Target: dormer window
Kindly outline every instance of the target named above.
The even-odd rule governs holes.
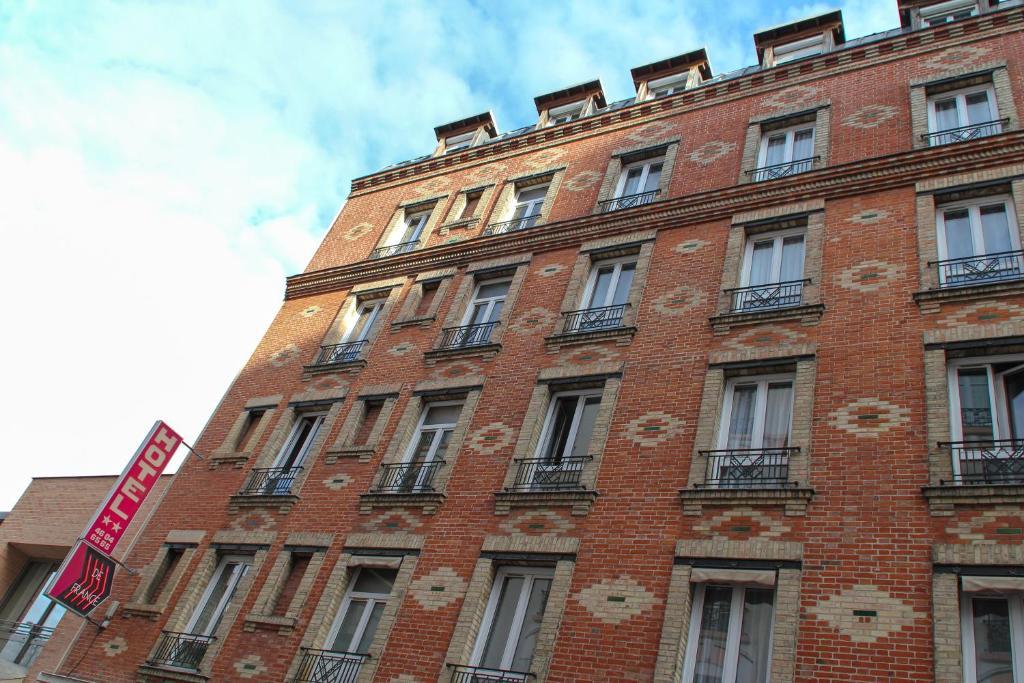
[[[682,73],[671,76],[651,81],[648,82],[648,99],[655,99],[668,96],[682,91],[687,88],[688,73]]]
[[[819,34],[802,40],[781,44],[774,48],[774,60],[775,66],[806,57],[822,54],[825,50],[825,38],[824,34]]]
[[[539,117],[538,126],[540,128],[572,122],[590,114],[599,108],[604,107],[606,103],[600,81],[596,80],[568,87],[561,90],[534,97],[534,101]]]
[[[477,134],[475,130],[471,132],[445,138],[445,154],[455,152],[469,147],[473,145]]]
[[[637,101],[646,101],[666,97],[696,86],[712,77],[711,68],[705,48],[701,48],[688,53],[672,57],[631,69],[631,74],[637,93]]]
[[[791,23],[762,30],[754,35],[754,41],[760,64],[764,69],[827,53],[845,42],[845,35],[841,10],[838,10],[799,20]]]
[[[922,7],[920,11],[921,27],[937,26],[946,23],[964,19],[975,16],[979,13],[977,0],[948,0],[948,1]]]
[[[493,115],[489,112],[485,112],[467,118],[435,127],[434,131],[438,143],[434,153],[435,156],[458,152],[486,141],[497,135],[497,129]]]
[[[569,122],[581,118],[586,114],[587,101],[580,101],[553,108],[548,110],[548,125],[556,125]]]

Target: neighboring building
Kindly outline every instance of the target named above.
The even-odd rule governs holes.
[[[0,515],[3,522],[0,526],[0,681],[20,681],[31,666],[55,665],[65,653],[79,624],[77,618],[69,628],[62,607],[43,595],[57,569],[116,480],[117,476],[81,476],[77,477],[35,477],[11,511]],[[154,490],[153,502],[167,486],[171,477],[165,475]],[[129,545],[143,525],[137,523],[131,527],[124,540]],[[141,512],[142,519],[150,513],[151,501]],[[55,633],[59,623],[65,625]]]
[[[838,11],[761,32],[754,38],[762,64],[715,77],[702,50],[633,69],[637,97],[609,104],[598,80],[539,96],[537,124],[501,135],[489,113],[438,127],[436,153],[354,180],[349,199],[305,272],[288,279],[285,303],[196,445],[207,461],[188,460],[127,561],[144,569],[138,577],[119,576],[106,630],[85,626],[65,663],[40,680],[478,683],[609,681],[1024,681],[1024,268],[1019,217],[1024,207],[1024,10],[1018,2],[920,2],[900,1],[903,28],[848,40]]]

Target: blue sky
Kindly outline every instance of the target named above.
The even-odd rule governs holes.
[[[0,441],[4,446],[0,510],[11,507],[31,476],[119,472],[156,417],[194,439],[278,308],[285,275],[301,271],[342,204],[352,178],[432,150],[434,125],[491,109],[503,131],[533,123],[533,96],[600,77],[610,102],[633,94],[628,69],[706,45],[716,74],[754,63],[752,33],[761,28],[837,7],[843,9],[848,38],[898,26],[895,0],[852,0],[834,3],[700,0],[568,0],[312,2],[103,2],[7,0],[0,5],[0,284],[5,326],[0,338]]]

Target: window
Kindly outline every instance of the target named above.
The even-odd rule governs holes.
[[[165,549],[159,566],[148,586],[144,595],[143,601],[148,604],[153,604],[160,598],[166,588],[167,584],[180,562],[184,554],[183,548],[172,548]]]
[[[994,89],[990,83],[934,95],[928,101],[929,144],[933,146],[958,142],[1001,133],[1003,124],[998,120],[998,116]]]
[[[57,565],[51,562],[29,562],[18,581],[8,592],[0,608],[0,661],[6,661],[24,667],[30,666],[50,636],[65,612],[65,608],[44,595],[55,577]]]
[[[466,193],[465,199],[465,203],[460,216],[460,220],[466,220],[473,218],[482,198],[482,191],[474,191],[476,192]]]
[[[397,575],[397,570],[383,568],[363,567],[358,569],[345,596],[340,610],[327,641],[330,652],[364,655],[368,653]]]
[[[527,680],[531,667],[537,640],[549,595],[554,572],[551,568],[504,567],[498,570],[472,657],[473,666],[489,671],[512,673],[501,680],[510,681]]]
[[[326,365],[348,363],[358,361],[367,345],[370,336],[383,310],[386,298],[381,297],[368,300],[359,300],[345,312],[342,321],[343,333],[338,343],[322,346],[315,361],[315,365]]]
[[[447,329],[441,345],[445,348],[479,345],[489,343],[494,328],[497,324],[511,284],[511,280],[503,278],[480,281],[475,287],[473,295],[459,327]]]
[[[621,174],[616,188],[615,197],[619,198],[657,192],[663,166],[663,160],[659,158],[650,160],[638,162],[625,167]],[[649,199],[653,200],[653,196]]]
[[[747,238],[739,289],[733,291],[732,310],[737,311],[759,310],[799,305],[802,301],[804,265],[805,237],[803,230],[753,236]]]
[[[384,299],[376,299],[358,303],[346,322],[346,330],[341,343],[351,343],[362,342],[366,340],[383,307]]]
[[[954,479],[963,483],[1010,483],[1024,481],[1024,356],[1000,356],[977,359],[964,359],[950,363],[949,384],[952,435],[955,443],[950,444],[952,450]]]
[[[1024,681],[1024,603],[1021,593],[1014,591],[988,590],[980,593],[963,593],[961,600],[961,625],[964,655],[963,660],[965,683],[1010,683]]]
[[[788,128],[766,132],[762,137],[758,160],[758,166],[754,174],[754,181],[769,180],[811,170],[814,151],[814,124],[802,124]]]
[[[474,139],[476,135],[476,131],[470,132],[445,138],[445,154],[450,153],[465,149],[473,145]]]
[[[547,186],[521,188],[517,192],[510,220],[511,224],[510,230],[517,230],[532,227],[540,217],[547,191]]]
[[[957,286],[1020,278],[1024,272],[1021,260],[1019,234],[1013,209],[1008,198],[986,197],[981,199],[938,207],[937,216],[939,267],[939,281],[941,286]]]
[[[297,419],[288,437],[269,470],[254,470],[246,490],[265,495],[284,495],[288,494],[322,426],[326,413],[301,414]]]
[[[637,264],[635,257],[625,258],[595,263],[591,270],[584,292],[581,310],[571,314],[567,322],[567,331],[580,332],[619,327],[622,322]]]
[[[793,401],[793,378],[789,374],[734,379],[727,382],[718,439],[718,450],[709,452],[708,484],[723,487],[779,486],[788,482],[788,449],[790,442]]]
[[[965,19],[978,14],[977,0],[950,0],[920,8],[921,25],[925,27],[937,26],[949,22]]]
[[[427,404],[422,411],[414,435],[400,464],[394,465],[386,469],[380,488],[388,492],[406,493],[432,490],[432,481],[438,467],[444,463],[444,458],[462,408],[461,402],[438,402]]]
[[[580,101],[553,108],[548,110],[548,121],[549,125],[555,125],[575,120],[584,116],[586,107],[586,101]]]
[[[552,397],[539,442],[535,462],[525,463],[530,471],[528,477],[521,473],[516,479],[528,479],[532,489],[564,489],[578,486],[585,462],[590,458],[589,453],[597,417],[600,408],[602,391],[598,389],[556,393]]]
[[[796,41],[775,46],[773,51],[775,65],[779,65],[805,57],[822,54],[825,50],[825,37],[823,33],[812,37]]]
[[[655,99],[668,96],[683,91],[686,87],[688,74],[681,73],[648,82],[648,99]]]
[[[693,605],[682,679],[683,683],[767,683],[769,673],[774,593],[774,589],[756,586],[701,584],[694,585]]]
[[[431,211],[421,211],[419,212],[407,212],[399,225],[390,234],[387,240],[371,254],[371,258],[381,258],[404,253],[414,250],[418,245],[430,215]]]

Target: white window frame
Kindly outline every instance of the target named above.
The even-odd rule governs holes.
[[[795,405],[795,373],[778,373],[772,374],[729,378],[726,383],[718,437],[718,450],[728,450],[728,440],[730,428],[734,393],[737,385],[749,385],[754,383],[757,387],[755,396],[754,421],[751,437],[751,449],[758,449],[763,448],[768,388],[768,384],[788,381],[791,385],[791,392],[790,423],[788,427],[787,444],[791,442],[792,436],[793,403]],[[713,478],[717,478],[718,474],[716,470]]]
[[[642,168],[640,179],[638,187],[646,187],[651,168],[655,165],[661,165],[661,173],[664,173],[664,164],[665,160],[664,156],[659,156],[636,162],[623,166],[616,187],[613,199],[617,199],[622,197],[629,171],[638,168]],[[656,187],[652,190],[642,190],[639,194],[659,189]]]
[[[758,157],[758,169],[766,167],[769,139],[785,133],[785,146],[783,156],[784,160],[779,164],[790,164],[802,161],[806,161],[813,158],[813,151],[816,138],[816,122],[806,122],[787,127],[768,131],[762,134]],[[811,137],[812,156],[804,159],[794,159],[795,137],[797,133],[810,129]]]
[[[403,218],[392,232],[387,242],[384,246],[393,246],[410,242],[418,242],[421,238],[432,211],[428,209],[429,210],[419,211],[412,213],[404,213]],[[414,239],[400,241],[410,228],[413,228]],[[417,224],[413,227],[414,219]]]
[[[823,54],[827,51],[827,46],[824,33],[791,42],[779,44],[773,47],[773,53],[774,65],[779,65],[791,62],[805,57]]]
[[[590,113],[590,98],[547,109],[548,126],[558,125],[562,123],[567,123],[584,118]],[[563,121],[558,121],[557,119],[573,112],[579,112]]]
[[[688,86],[690,72],[686,71],[661,78],[647,81],[647,99],[651,100],[669,96],[685,90]],[[667,89],[668,91],[659,96],[654,93],[660,89]]]
[[[430,409],[435,407],[456,406],[464,406],[464,401],[444,401],[423,403],[413,436],[406,448],[401,463],[406,464],[411,462],[417,446],[423,433],[423,428],[425,424],[425,419]],[[441,435],[445,429],[455,430],[457,423],[441,423],[430,426],[430,430],[436,432],[430,446],[427,456],[422,462],[426,464],[435,461]]]
[[[557,392],[551,395],[547,412],[535,455],[535,459],[543,460],[553,437],[554,418],[559,399],[577,396],[577,400],[565,447],[565,451],[561,454],[560,458],[568,457],[574,448],[579,426],[582,416],[585,403],[588,398],[597,397],[603,400],[603,387]],[[561,461],[557,466],[562,467]]]
[[[365,630],[373,610],[377,603],[382,603],[386,606],[394,587],[386,594],[359,591],[355,591],[355,586],[361,572],[367,568],[374,569],[370,566],[359,566],[349,580],[349,585],[339,610],[336,615],[325,643],[325,647],[332,646],[336,638],[353,599],[366,600],[367,605],[353,634],[353,639],[357,646],[365,634]],[[350,650],[344,654],[359,654]]]
[[[994,439],[998,440],[1010,438],[1010,420],[1006,405],[1006,396],[1000,376],[1019,369],[1024,365],[1024,354],[1010,354],[1006,355],[986,356],[948,360],[947,380],[950,414],[950,434],[954,442],[963,441],[958,374],[961,369],[970,368],[986,368],[988,377],[989,395],[989,406],[992,410]],[[1003,363],[1017,363],[1018,365],[1008,370],[997,372],[992,366]],[[953,468],[955,474],[959,475],[959,460],[954,458]]]
[[[377,321],[384,305],[385,299],[382,297],[355,302],[345,322],[346,331],[341,340],[341,344],[366,340]],[[352,335],[362,312],[369,309],[369,317],[366,323],[357,335]]]
[[[781,275],[783,243],[786,238],[801,235],[804,239],[803,245],[804,249],[803,260],[805,274],[806,272],[807,230],[804,227],[747,236],[744,251],[744,258],[741,273],[740,287],[750,286],[750,278],[753,254],[755,244],[773,239],[773,248],[771,268],[771,273],[775,280],[763,286],[768,286],[782,282]]]
[[[542,184],[520,187],[516,187],[516,192],[514,200],[511,204],[506,219],[510,221],[514,220],[527,221],[531,218],[537,219],[541,216],[547,197],[547,191],[550,185]],[[520,200],[522,193],[544,189],[544,193],[540,198],[524,201]],[[518,219],[514,218],[516,211],[521,206],[526,206],[527,210],[533,212],[535,208],[537,213],[531,213],[528,217],[524,211],[524,216]]]
[[[299,467],[305,462],[313,443],[318,436],[327,414],[326,412],[298,413],[286,440],[276,456],[271,467],[276,468],[282,467],[285,456],[295,444],[295,441],[298,437],[303,420],[312,419],[313,423],[307,438],[291,467]]]
[[[467,133],[446,137],[444,140],[444,152],[445,154],[457,151],[471,147],[475,144],[478,131],[472,131]]]
[[[999,120],[999,111],[993,84],[989,83],[981,84],[960,89],[936,94],[928,97],[928,121],[929,133],[935,134],[969,126],[979,126]],[[975,123],[965,122],[967,109],[966,97],[981,92],[986,92],[992,117],[988,122],[981,122]],[[938,129],[936,110],[936,102],[955,98],[957,115],[959,125],[952,129]]]
[[[530,596],[532,592],[534,582],[538,579],[547,579],[553,582],[555,569],[544,567],[502,567],[496,572],[484,617],[481,624],[471,658],[472,666],[478,666],[491,629],[504,581],[510,576],[523,576],[526,580],[520,593],[512,624],[509,632],[511,637],[506,641],[500,671],[508,671],[520,639]]]
[[[196,605],[185,629],[185,633],[192,635],[211,636],[218,626],[228,605],[233,598],[238,584],[251,568],[253,557],[249,555],[226,554],[221,556],[214,573],[207,585],[200,600]],[[210,623],[214,625],[213,629],[206,629],[206,633],[194,633],[193,630],[207,603],[215,586],[231,562],[237,562],[239,567],[229,579],[226,589],[214,612],[216,618],[211,619]]]
[[[1019,231],[1014,203],[1011,197],[1004,195],[994,195],[945,204],[936,205],[936,214],[939,261],[948,259],[948,247],[945,223],[945,216],[947,211],[967,208],[972,236],[972,244],[983,244],[984,240],[981,218],[981,207],[1003,204],[1006,215],[1012,250],[1016,251],[1021,249]],[[986,253],[974,254],[979,257],[989,254],[986,248]]]
[[[729,628],[723,665],[722,683],[735,683],[736,670],[738,662],[740,630],[742,626],[742,612],[747,586],[723,583],[696,583],[694,587],[694,593],[681,683],[692,683],[693,679],[700,633],[706,587],[710,585],[727,587],[733,590],[730,608]],[[772,661],[777,600],[777,590],[773,588],[772,619],[769,628],[770,640],[768,650],[768,663]]]
[[[608,259],[594,262],[591,267],[587,282],[581,302],[581,310],[590,310],[610,306],[617,288],[623,267],[630,264],[634,264],[634,278],[631,287],[635,284],[636,269],[638,265],[638,256],[631,255],[614,259]],[[596,305],[592,298],[600,269],[609,266],[615,266],[612,281],[608,289],[607,301]]]
[[[498,302],[506,302],[511,286],[512,281],[511,277],[499,277],[479,281],[475,286],[473,293],[462,319],[460,325],[465,326],[469,325],[472,318],[474,309],[480,304],[485,304],[487,307],[486,313],[488,322],[495,322],[491,318],[494,307]],[[479,294],[482,287],[493,284],[498,284],[500,283],[508,283],[509,287],[503,295],[499,296],[480,298]]]
[[[963,655],[963,679],[965,683],[978,683],[976,667],[976,646],[974,638],[972,600],[976,598],[1000,598],[1007,599],[1009,604],[1009,619],[1011,623],[1011,636],[1012,672],[1014,681],[1024,681],[1024,597],[1019,593],[993,593],[961,591],[960,605],[961,609],[961,632]]]
[[[929,27],[958,20],[953,18],[953,15],[967,9],[971,10],[970,16],[979,16],[978,0],[946,0],[948,1],[920,7],[920,22],[922,27]]]

